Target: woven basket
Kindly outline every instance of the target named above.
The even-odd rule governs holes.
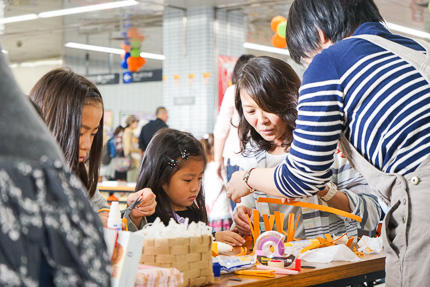
[[[184,273],[184,286],[200,286],[213,283],[214,279],[212,268],[211,246],[212,242],[212,236],[204,235],[199,237],[180,238],[146,239],[145,240],[140,263],[150,265],[168,268],[175,268]]]

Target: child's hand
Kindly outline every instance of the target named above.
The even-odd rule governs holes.
[[[248,235],[252,233],[251,232],[248,221],[246,215],[247,213],[250,218],[252,218],[252,209],[248,207],[241,205],[236,207],[233,216],[233,220],[240,234],[244,235]]]
[[[153,214],[154,214],[156,205],[156,197],[155,195],[150,188],[145,188],[129,195],[127,199],[127,204],[130,205],[141,196],[142,196],[141,200],[143,201],[136,207],[131,211],[130,217],[135,218],[140,218],[145,216],[149,216]]]
[[[245,240],[238,234],[234,232],[230,231],[222,231],[220,232],[216,232],[215,235],[215,240],[217,241],[224,242],[233,246],[242,246],[245,242]]]

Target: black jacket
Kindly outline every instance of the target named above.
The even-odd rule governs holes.
[[[163,128],[167,128],[169,126],[159,118],[154,119],[156,120],[152,120],[142,127],[141,132],[139,138],[139,148],[143,151],[145,151],[150,141],[155,133],[159,130]]]

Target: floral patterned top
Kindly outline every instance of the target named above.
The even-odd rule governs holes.
[[[41,263],[45,261],[49,267],[53,286],[109,286],[110,276],[110,263],[106,249],[101,223],[93,211],[85,193],[85,189],[78,178],[70,173],[60,160],[56,161],[49,161],[47,157],[42,157],[41,162],[21,161],[11,161],[0,158],[0,286],[40,286]]]

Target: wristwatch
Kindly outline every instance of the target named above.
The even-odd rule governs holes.
[[[323,201],[327,202],[332,199],[335,195],[337,191],[337,186],[331,182],[328,182],[327,185],[328,190],[325,195],[320,197]]]
[[[247,170],[244,175],[242,179],[249,189],[250,193],[256,192],[255,191],[255,189],[251,187],[248,183],[248,181],[251,171],[255,169],[256,168],[252,168],[248,170]]]

